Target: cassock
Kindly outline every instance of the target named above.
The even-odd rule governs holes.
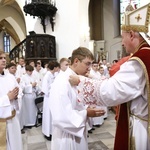
[[[23,97],[22,89],[18,83],[18,81],[17,83],[19,88],[19,90],[18,97],[16,98],[18,98],[17,101],[14,102],[17,102],[16,107],[17,105],[16,110],[16,114],[18,117],[20,125],[20,128],[23,129],[23,120],[22,107],[22,95]],[[17,81],[16,78],[16,76],[12,74],[11,75],[8,71],[8,75],[9,73],[11,77],[12,75],[14,79],[15,77],[16,82]]]
[[[50,110],[48,104],[49,106],[49,100],[50,102],[49,95],[49,94],[52,82],[53,82],[55,77],[54,74],[53,74],[49,71],[47,71],[43,79],[42,86],[42,91],[44,94],[43,110],[42,123],[42,133],[48,137],[50,136],[51,133],[52,135],[52,119]],[[55,100],[54,98],[53,100]]]
[[[39,71],[39,72],[35,69],[32,74],[33,74],[34,78],[36,79],[37,85],[39,89],[38,93],[42,92],[41,91],[42,85],[42,81],[44,76],[42,72],[43,71]]]
[[[18,65],[17,68],[16,72],[16,76],[17,78],[21,78],[23,74],[24,75],[26,73],[25,66]]]
[[[6,118],[11,116],[12,115],[12,111],[18,109],[17,100],[11,101],[9,99],[7,95],[8,92],[12,90],[16,87],[18,87],[18,84],[14,76],[9,74],[5,74],[7,75],[0,75],[0,118]],[[22,141],[20,125],[18,119],[19,118],[15,115],[13,118],[6,121],[6,134],[7,150],[22,150]],[[0,140],[2,140],[1,138]]]
[[[52,116],[52,120],[53,126],[51,149],[54,150],[86,150],[88,149],[87,138],[87,132],[86,128],[87,116],[86,106],[81,105],[78,103],[76,95],[77,95],[77,91],[76,87],[72,87],[69,82],[69,76],[76,73],[69,68],[64,72],[60,72],[62,73],[58,74],[51,86],[50,95],[50,99],[49,104]]]
[[[22,76],[20,84],[23,90],[23,94],[24,94],[22,98],[22,108],[23,122],[24,126],[34,126],[36,121],[37,109],[35,105],[36,92],[38,91],[38,87],[32,87],[32,84],[30,84],[35,82],[35,80],[34,76],[30,76],[27,74],[26,74]]]

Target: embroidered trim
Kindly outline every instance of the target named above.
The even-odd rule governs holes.
[[[145,65],[141,59],[137,57],[132,57],[131,60],[136,60],[140,63],[143,68],[146,80],[146,85],[147,89],[146,87],[147,91],[147,95],[148,109],[148,133],[150,137],[150,85],[148,73]]]
[[[86,78],[85,78],[83,83],[82,80],[79,84],[79,86],[77,88],[78,92],[77,97],[77,102],[82,105],[88,105],[92,107],[95,107],[96,105],[100,105],[99,98],[99,92],[96,91],[99,90],[99,84],[101,84],[101,81],[94,80]]]
[[[131,113],[130,114],[131,116],[135,116],[134,117],[139,119],[140,120],[148,122],[148,120],[140,117]]]
[[[148,31],[148,27],[146,27],[143,25],[144,26],[132,25],[122,25],[121,28],[123,31],[132,31],[130,30],[137,32],[142,32],[147,33]]]

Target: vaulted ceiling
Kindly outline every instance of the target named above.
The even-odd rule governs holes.
[[[0,0],[0,4],[3,6],[6,5],[10,5],[14,3],[16,1],[14,0]]]
[[[6,32],[13,38],[17,45],[20,41],[20,40],[18,36],[18,35],[14,29],[14,27],[8,22],[6,18],[5,18],[1,20],[0,21],[0,32],[2,31]],[[23,17],[23,14],[18,4],[15,0],[0,0],[0,8],[4,8],[6,5],[6,7],[8,6],[14,9]]]

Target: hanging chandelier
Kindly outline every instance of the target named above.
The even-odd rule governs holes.
[[[46,33],[46,19],[48,18],[50,22],[52,29],[52,31],[54,31],[55,17],[57,9],[55,5],[56,5],[55,1],[49,0],[25,0],[25,7],[24,5],[23,9],[27,16],[28,13],[31,17],[32,15],[34,19],[35,17],[35,16],[41,19],[41,25],[42,23],[44,33]]]

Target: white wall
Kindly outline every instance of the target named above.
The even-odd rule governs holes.
[[[56,2],[56,6],[58,10],[56,16],[56,21],[54,28],[54,32],[52,32],[51,26],[48,21],[48,23],[46,27],[46,34],[54,35],[56,38],[56,50],[57,58],[58,60],[63,57],[67,57],[71,56],[72,50],[73,50],[78,47],[81,46],[89,47],[89,34],[88,15],[88,1],[90,0],[62,0],[57,0]],[[40,19],[36,18],[34,20],[32,16],[27,15],[25,17],[27,28],[27,35],[29,31],[34,31],[39,34],[44,34],[42,25],[40,23]]]
[[[140,5],[141,6],[143,6],[147,4],[148,3],[150,3],[150,0],[141,0]]]
[[[79,46],[79,0],[74,1],[70,0],[57,0],[57,4],[56,5],[58,9],[56,19],[55,33],[57,45],[57,58],[66,57],[67,57],[71,56],[72,50],[73,50]]]
[[[113,1],[111,0],[112,1],[108,0],[105,0],[104,3],[104,8],[103,6],[104,10],[103,9],[104,13],[104,34],[105,46],[105,50],[108,51],[108,57],[107,61],[111,62],[115,59],[117,59],[117,51],[120,50],[120,51],[122,50],[121,41],[121,37],[115,37],[114,32],[113,16]]]
[[[89,20],[88,13],[89,5],[89,1],[91,0],[79,0],[79,17],[78,15],[79,19],[79,24],[80,40],[80,46],[83,46],[89,48],[89,44],[90,40],[89,42],[90,35]]]

